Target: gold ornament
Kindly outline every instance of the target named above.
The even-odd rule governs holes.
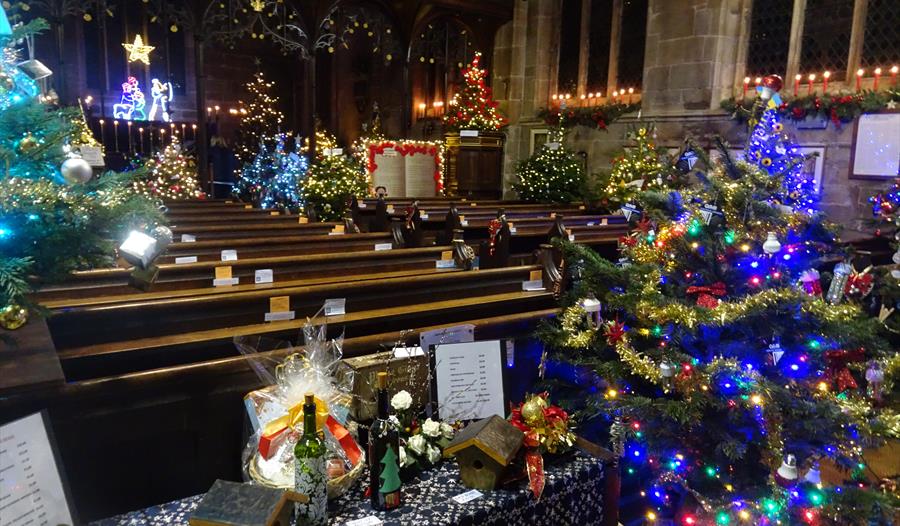
[[[0,310],[0,327],[6,330],[16,330],[23,326],[28,320],[28,310],[16,304],[9,304]]]
[[[526,423],[533,425],[538,422],[543,418],[543,411],[547,406],[546,400],[539,396],[535,396],[523,404],[521,411],[522,416]]]
[[[27,154],[33,150],[34,148],[38,146],[38,142],[34,136],[29,133],[24,137],[20,140],[17,146],[17,151],[22,154]]]

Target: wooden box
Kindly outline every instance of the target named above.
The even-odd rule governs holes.
[[[429,378],[428,373],[429,363],[426,355],[422,354],[409,357],[396,357],[393,350],[364,356],[349,358],[344,360],[354,373],[353,386],[353,399],[350,412],[351,418],[359,422],[372,420],[376,415],[377,409],[376,404],[375,379],[378,372],[389,372],[389,393],[392,395],[402,390],[408,391],[413,399],[412,409],[417,410],[425,406],[429,398]]]

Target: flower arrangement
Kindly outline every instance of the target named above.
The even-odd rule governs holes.
[[[540,498],[544,486],[543,453],[556,454],[568,451],[575,444],[575,436],[569,426],[569,415],[561,408],[548,403],[548,392],[527,396],[525,401],[512,409],[509,421],[526,435],[524,443],[526,468],[529,479],[529,486],[536,498]]]
[[[394,395],[390,402],[395,413],[392,417],[392,422],[398,429],[401,443],[399,454],[401,468],[413,468],[419,470],[431,467],[439,463],[443,457],[443,450],[452,439],[456,431],[450,424],[426,418],[422,423],[411,409],[413,400],[411,394],[402,389]]]

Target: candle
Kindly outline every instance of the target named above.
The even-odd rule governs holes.
[[[132,138],[131,131],[133,123],[131,120],[127,121],[128,131],[128,152],[131,153],[132,151]]]
[[[160,141],[160,145],[161,149],[164,148],[165,144],[165,136],[166,130],[162,127],[159,132]],[[151,135],[152,137],[152,132]]]
[[[755,84],[757,87],[761,84],[762,80],[762,78],[760,77],[756,77],[755,80]]]
[[[816,76],[814,73],[813,74],[809,74],[808,79],[808,95],[812,95],[813,93],[813,87]]]
[[[181,124],[182,134],[182,140],[185,141],[187,139],[185,131],[186,131],[186,124],[184,123]]]
[[[890,69],[891,77],[891,83],[892,87],[896,87],[896,79],[898,71],[898,67],[899,66],[895,65]]]
[[[857,70],[856,75],[856,90],[857,92],[861,91],[861,80],[865,72],[864,69],[861,68]]]
[[[629,96],[628,99],[628,103],[631,104],[632,102],[632,96],[634,92],[634,88],[628,88],[628,92]]]
[[[119,122],[118,120],[114,120],[114,137],[115,151],[119,152],[119,145],[118,128]]]
[[[423,119],[426,115],[426,105],[423,101],[421,104],[420,102],[418,106],[419,112],[419,117]]]
[[[143,137],[144,129],[143,127],[139,127],[139,153],[143,153]]]
[[[831,73],[827,70],[823,72],[823,94],[827,94],[828,88],[828,83]]]
[[[879,67],[874,70],[874,81],[873,90],[876,91],[878,90],[879,79],[882,73],[882,71],[880,67]]]
[[[196,140],[196,136],[197,124],[192,124],[192,136],[194,140]]]
[[[100,133],[100,140],[101,144],[105,142],[104,131],[104,123],[105,123],[104,119],[99,119]]]
[[[612,94],[612,97],[614,101],[617,101],[618,97],[618,93],[619,94],[617,90],[614,90]]]
[[[749,85],[750,81],[751,81],[750,77],[745,77],[743,80],[743,84],[742,99],[746,98]]]
[[[796,73],[795,78],[793,93],[794,97],[798,97],[799,88],[802,75]]]

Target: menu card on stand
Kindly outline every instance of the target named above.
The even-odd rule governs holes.
[[[48,429],[49,423],[45,413],[36,413],[0,426],[0,526],[22,526],[26,525],[45,526],[70,525],[74,524],[73,516]]]
[[[441,420],[465,420],[480,419],[495,415],[505,418],[505,407],[502,359],[503,342],[495,340],[474,342],[434,345],[431,356],[434,379],[432,389],[432,397]]]

